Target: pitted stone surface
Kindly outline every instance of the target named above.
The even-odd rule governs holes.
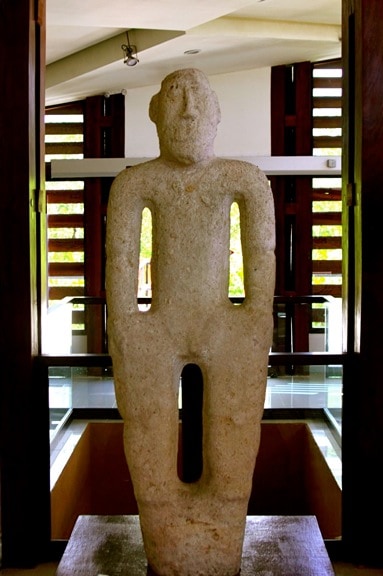
[[[125,170],[117,176],[112,187],[108,209],[107,230],[107,277],[108,331],[118,406],[124,421],[124,446],[137,500],[146,555],[153,570],[161,576],[233,576],[239,573],[248,501],[258,447],[266,384],[268,357],[272,335],[272,306],[274,287],[274,256],[275,238],[273,200],[267,179],[257,167],[248,163],[214,157],[213,144],[220,115],[218,101],[205,76],[195,68],[176,71],[164,79],[160,92],[153,97],[149,113],[157,128],[160,145],[160,158]],[[201,367],[204,383],[203,420],[203,470],[200,480],[191,484],[182,483],[177,474],[179,380],[183,367],[190,362]],[[140,312],[137,305],[139,250],[142,209],[150,207],[153,221],[152,282],[152,305],[148,312]],[[238,307],[228,299],[230,210],[233,201],[239,204],[244,268],[245,302]]]

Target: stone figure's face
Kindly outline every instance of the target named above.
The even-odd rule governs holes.
[[[219,106],[216,95],[211,89],[207,79],[202,72],[194,69],[186,69],[175,72],[166,77],[161,86],[161,91],[153,97],[150,109],[150,117],[156,124],[160,143],[161,155],[169,159],[175,159],[186,164],[197,162],[213,155],[213,144],[220,118]]]

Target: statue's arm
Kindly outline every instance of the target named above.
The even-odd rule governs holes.
[[[106,257],[106,287],[109,319],[116,323],[123,320],[129,314],[137,311],[137,299],[138,277],[142,205],[131,177],[127,169],[114,180],[110,193],[107,214]]]
[[[256,167],[250,167],[249,172],[250,181],[248,190],[239,201],[241,222],[241,235],[244,269],[245,303],[247,307],[269,305],[274,295],[275,277],[275,227],[274,204],[272,192],[266,177]]]

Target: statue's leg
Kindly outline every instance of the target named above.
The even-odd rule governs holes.
[[[175,367],[171,352],[165,350],[163,345],[156,347],[152,341],[153,347],[140,347],[134,344],[127,347],[122,366],[115,369],[115,383],[118,406],[124,420],[124,448],[138,504],[153,501],[157,503],[164,498],[168,498],[169,490],[178,482],[177,467],[179,418],[178,409],[179,369]]]
[[[209,364],[205,370],[206,374],[204,388],[204,472],[208,475],[212,490],[217,496],[226,492],[228,498],[248,499],[256,456],[258,451],[260,438],[260,425],[263,413],[267,376],[268,354],[268,346],[258,345],[252,333],[248,334],[240,322],[222,328],[221,334],[211,342],[210,350],[211,356]]]

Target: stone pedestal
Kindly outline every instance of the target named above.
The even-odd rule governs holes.
[[[315,516],[247,516],[241,568],[241,576],[334,576],[334,572],[323,541]],[[148,568],[143,546],[138,516],[79,516],[55,576],[149,576],[153,573]]]

